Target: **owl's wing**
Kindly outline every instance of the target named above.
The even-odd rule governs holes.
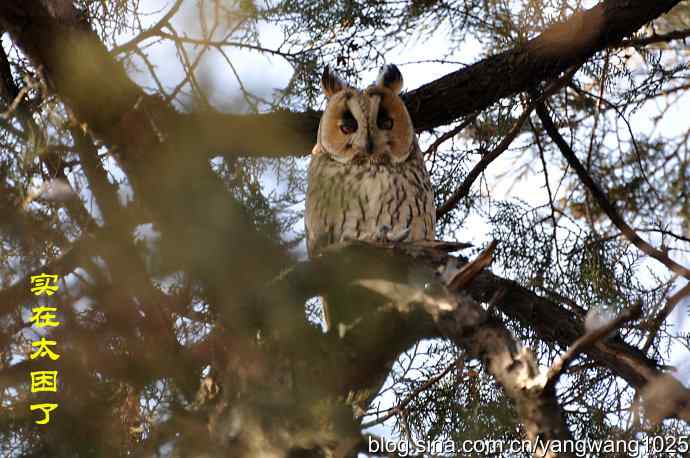
[[[328,164],[326,160],[321,156],[313,156],[308,167],[308,183],[305,206],[305,229],[308,255],[312,257],[319,253],[319,251],[332,242],[334,237],[332,224],[330,225],[325,213],[330,201],[328,195],[332,190],[332,182],[324,171],[324,169]]]
[[[309,223],[309,213],[305,218],[305,226],[307,249],[309,257],[314,257],[324,248],[331,243],[332,238],[326,228],[321,228],[322,224],[314,222],[319,227],[311,226]]]
[[[312,258],[318,254],[320,250],[328,244],[328,235],[323,232],[318,233],[314,231],[314,226],[312,226],[318,222],[313,218],[315,212],[309,208],[309,202],[307,202],[307,208],[305,212],[305,230],[308,256]],[[322,315],[321,316],[325,332],[329,331],[331,327],[330,309],[325,297],[320,297],[320,302]],[[310,231],[310,225],[312,228]]]

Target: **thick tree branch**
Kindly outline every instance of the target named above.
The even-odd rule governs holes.
[[[142,128],[155,124],[174,139],[184,143],[193,136],[197,149],[211,155],[305,155],[313,145],[320,114],[316,112],[297,113],[287,112],[243,116],[213,112],[186,114],[176,113],[155,98],[143,94],[127,77],[122,68],[103,47],[97,36],[74,18],[56,20],[37,2],[28,3],[12,0],[0,3],[0,19],[31,57],[45,66],[58,91],[78,112],[80,119],[88,120],[93,129],[116,144],[125,135],[145,136],[140,141],[155,141],[141,132]],[[588,58],[606,47],[620,43],[622,39],[675,6],[680,0],[605,0],[593,8],[576,14],[564,22],[553,25],[540,35],[521,46],[488,58],[440,78],[406,94],[405,100],[417,130],[426,130],[448,124],[462,116],[484,109],[501,99],[527,90],[543,81],[554,78],[571,66]],[[244,132],[240,139],[234,132]]]
[[[361,307],[350,306],[342,315],[346,331],[340,335],[329,333],[320,344],[305,343],[330,355],[330,361],[309,359],[298,366],[328,374],[328,379],[339,381],[329,396],[353,398],[352,392],[364,392],[363,401],[368,403],[384,381],[388,369],[400,352],[422,339],[436,337],[449,339],[467,351],[468,357],[481,359],[487,368],[514,401],[528,439],[567,440],[571,438],[554,391],[544,389],[542,372],[538,368],[534,357],[528,350],[521,348],[501,322],[493,317],[472,297],[452,290],[455,269],[451,267],[451,260],[445,252],[413,244],[391,245],[382,244],[350,243],[328,249],[316,259],[298,264],[269,286],[269,297],[291,298],[288,303],[298,304],[315,294],[342,294],[346,290],[360,290]],[[550,451],[536,450],[535,456],[557,456]],[[426,275],[427,279],[411,283],[410,279]],[[322,377],[321,390],[330,384]],[[323,345],[333,345],[328,351]],[[368,361],[378,365],[361,364]],[[440,277],[433,275],[442,270]]]
[[[480,274],[468,288],[468,292],[478,301],[487,302],[491,301],[496,291],[503,292],[496,302],[496,306],[509,317],[522,325],[534,330],[540,339],[557,344],[562,348],[568,348],[586,333],[582,320],[553,300],[541,297],[511,280],[499,277],[488,271]],[[637,389],[661,374],[655,361],[647,357],[643,352],[619,339],[610,339],[605,341],[600,341],[585,349],[584,353],[601,365],[625,380]]]
[[[541,82],[555,77],[570,67],[588,59],[597,52],[633,33],[648,22],[673,8],[680,1],[674,0],[664,0],[651,2],[646,0],[604,0],[595,7],[575,14],[564,22],[552,25],[540,35],[521,46],[489,58],[445,76],[408,93],[405,98],[416,128],[423,130],[446,124],[462,115],[483,109],[501,99],[527,90]]]
[[[624,37],[632,34],[645,24],[672,9],[681,0],[605,0],[593,8],[577,13],[566,21],[551,26],[540,35],[521,46],[475,63],[422,86],[406,94],[404,98],[416,129],[422,131],[449,124],[462,116],[483,110],[501,99],[528,90],[541,82],[555,78],[570,67],[588,59],[596,53],[612,45],[619,44]],[[292,113],[257,115],[242,117],[218,113],[207,113],[197,118],[196,114],[189,115],[182,125],[195,125],[199,133],[198,139],[207,151],[215,154],[244,155],[284,155],[307,154],[313,144],[318,124],[319,113]],[[233,125],[240,122],[245,132],[273,132],[271,140],[264,135],[255,135],[239,144],[229,137]]]
[[[135,197],[151,214],[163,236],[163,243],[171,244],[170,252],[175,252],[175,262],[188,268],[191,276],[206,280],[212,302],[232,307],[242,302],[240,290],[225,291],[228,277],[247,284],[260,283],[273,276],[287,258],[283,250],[265,234],[258,233],[245,210],[227,191],[226,186],[210,168],[206,155],[200,154],[195,126],[181,123],[182,116],[164,101],[146,94],[130,80],[121,64],[114,60],[97,35],[78,15],[70,2],[24,2],[14,0],[0,3],[0,23],[47,80],[48,87],[60,96],[76,119],[100,140],[110,146],[134,189]],[[232,131],[233,139],[245,136]],[[274,259],[274,264],[265,263],[264,259]]]
[[[551,302],[538,297],[511,281],[498,278],[486,270],[466,290],[473,297],[450,295],[446,288],[447,281],[438,286],[438,281],[451,275],[432,276],[431,272],[438,272],[451,266],[462,267],[464,263],[439,250],[409,245],[376,248],[366,244],[353,243],[329,250],[319,258],[296,265],[268,288],[269,296],[292,299],[287,303],[301,304],[306,298],[326,292],[335,294],[346,289],[363,288],[383,298],[377,301],[371,296],[345,320],[350,323],[344,336],[329,343],[330,350],[323,344],[303,343],[331,355],[350,355],[343,359],[337,357],[329,362],[329,379],[341,380],[330,389],[343,393],[357,390],[371,392],[383,382],[381,366],[387,368],[399,352],[418,340],[431,337],[449,338],[467,351],[469,356],[481,357],[490,372],[514,400],[530,438],[540,435],[563,439],[569,436],[560,419],[560,408],[554,393],[554,381],[563,370],[568,360],[581,351],[601,365],[627,380],[633,386],[657,396],[656,383],[670,383],[678,394],[672,407],[656,413],[662,418],[673,416],[684,418],[687,414],[685,400],[690,395],[679,383],[667,379],[652,360],[619,339],[600,339],[602,335],[623,321],[634,317],[635,311],[623,316],[609,327],[587,334],[580,318]],[[539,338],[569,349],[564,355],[565,363],[549,372],[538,369],[529,353],[514,347],[515,343],[504,327],[478,306],[478,302],[490,302],[502,312],[535,330]],[[429,272],[429,280],[411,284],[409,278],[419,278],[421,272]],[[301,367],[316,367],[324,361],[310,360]],[[516,370],[503,371],[510,366]]]

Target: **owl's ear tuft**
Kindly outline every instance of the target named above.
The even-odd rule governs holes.
[[[397,94],[402,90],[403,84],[403,78],[401,73],[397,66],[393,64],[387,64],[382,66],[376,83],[379,86],[385,87]]]
[[[346,84],[338,75],[331,71],[330,67],[327,64],[322,75],[321,82],[322,88],[326,97],[329,98],[333,95],[342,90],[347,86]]]

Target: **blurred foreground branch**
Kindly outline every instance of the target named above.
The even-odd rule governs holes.
[[[256,425],[263,409],[275,409],[289,400],[290,408],[266,426],[236,432],[232,438],[227,438],[227,430],[216,430],[216,438],[224,440],[224,446],[239,447],[258,453],[272,437],[296,437],[278,433],[289,425],[301,428],[300,442],[276,444],[278,448],[316,450],[319,444],[330,444],[337,457],[361,443],[360,426],[353,418],[353,411],[362,413],[379,390],[397,357],[416,342],[428,338],[449,339],[464,350],[468,358],[478,358],[515,403],[528,439],[563,440],[570,438],[555,392],[555,380],[566,368],[566,363],[548,370],[539,368],[532,353],[518,343],[492,310],[495,306],[505,313],[516,314],[514,308],[520,309],[521,294],[529,294],[516,285],[503,280],[503,286],[487,288],[490,281],[502,282],[487,271],[478,274],[466,290],[454,290],[452,284],[459,271],[472,264],[448,255],[444,250],[418,244],[385,245],[355,242],[333,247],[315,259],[299,263],[270,283],[253,306],[299,308],[307,299],[321,294],[340,295],[353,300],[332,333],[322,334],[316,330],[295,333],[289,326],[267,331],[263,336],[262,364],[266,367],[262,377],[232,383],[255,388],[260,395],[246,395],[240,404],[227,396],[237,396],[233,390],[223,398],[222,407],[214,413],[213,425],[227,425],[233,422]],[[551,303],[553,310],[541,317],[538,312],[531,315],[537,330],[547,328],[553,333],[538,336],[552,342],[557,335],[565,347],[573,346],[564,356],[566,362],[581,351],[621,376],[646,377],[646,383],[632,377],[629,381],[634,387],[650,386],[663,374],[654,368],[654,363],[625,343],[608,340],[604,331],[579,335],[577,326],[566,328],[567,322],[553,321],[553,316],[568,313]],[[243,371],[241,367],[229,367],[226,379],[235,379]],[[539,449],[534,456],[570,456]],[[634,316],[624,315],[611,325],[611,329]],[[492,298],[488,311],[480,305],[489,294]],[[485,266],[484,255],[476,261]]]

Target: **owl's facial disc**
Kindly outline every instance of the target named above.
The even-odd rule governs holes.
[[[392,130],[394,125],[394,121],[386,111],[385,107],[379,107],[376,123],[379,130]]]
[[[320,122],[317,146],[314,150],[326,154],[335,161],[342,163],[350,162],[379,164],[403,162],[408,158],[414,137],[414,132],[408,111],[398,94],[402,86],[402,77],[396,66],[388,65],[383,68],[376,84],[362,91],[354,89],[348,86],[327,68],[321,82],[329,102]]]
[[[391,162],[396,163],[405,161],[409,156],[414,134],[410,117],[404,104],[398,95],[386,87],[373,86],[365,90],[371,103],[370,120],[369,124],[374,133],[374,154],[386,155]]]
[[[358,129],[358,125],[357,121],[349,110],[345,110],[342,115],[342,117],[339,123],[341,132],[345,135],[351,135],[355,133]]]

